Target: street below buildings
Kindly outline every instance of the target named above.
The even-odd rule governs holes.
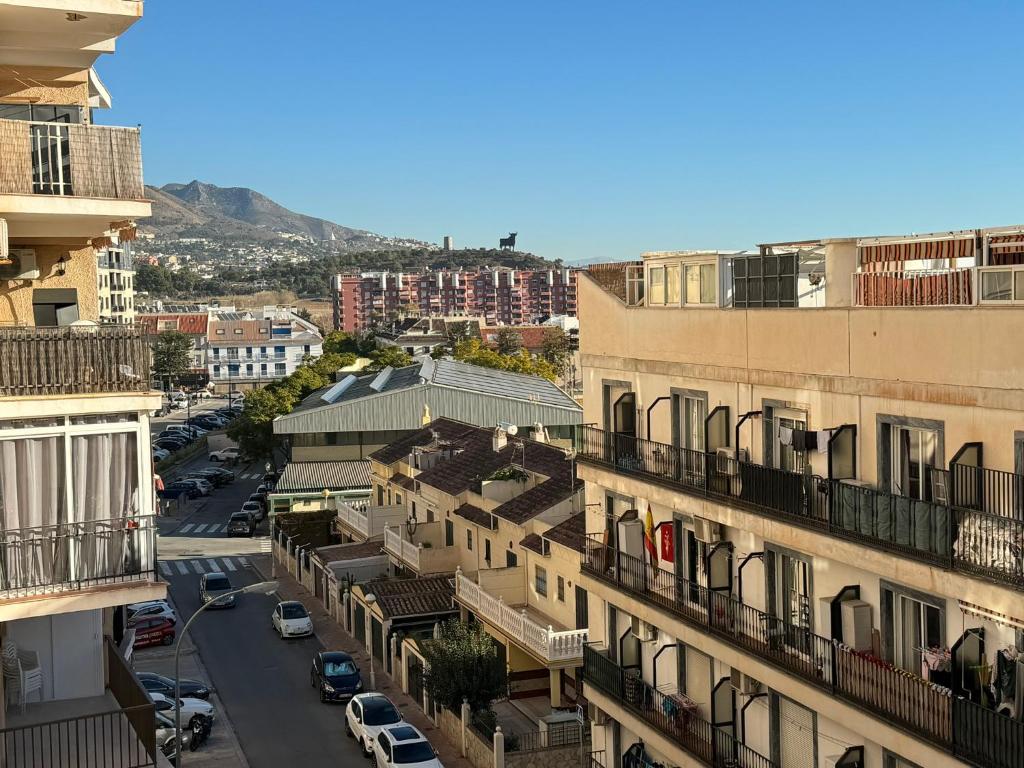
[[[229,719],[248,764],[254,768],[278,768],[296,763],[305,768],[363,765],[367,762],[353,740],[345,736],[344,705],[322,705],[309,679],[313,655],[323,647],[316,637],[283,641],[271,627],[271,615],[278,596],[243,595],[233,609],[209,609],[193,623],[189,634]],[[224,530],[228,518],[256,489],[262,479],[263,465],[234,468],[236,481],[193,503],[183,516],[160,519],[161,537],[159,543],[161,576],[168,581],[170,595],[182,623],[200,606],[198,591],[201,574],[216,571],[225,573],[236,588],[264,579],[252,566],[250,557],[270,550],[266,521],[262,522],[254,537],[228,538]],[[183,759],[184,764],[202,762],[203,749]],[[190,469],[209,465],[204,456],[189,465]]]

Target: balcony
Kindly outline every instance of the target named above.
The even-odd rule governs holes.
[[[134,518],[122,518],[84,522],[70,522],[54,525],[7,530],[0,533],[0,599],[6,600],[65,593],[97,586],[155,581],[156,524],[153,515]]]
[[[577,429],[575,442],[578,460],[673,489],[840,538],[857,542],[943,568],[979,576],[1019,589],[1024,589],[1024,554],[1016,543],[1024,539],[1024,476],[953,464],[953,471],[933,470],[947,474],[950,504],[922,501],[837,480],[783,470],[583,426]]]
[[[584,645],[587,641],[587,629],[555,631],[550,624],[545,626],[530,618],[526,608],[505,603],[502,597],[495,597],[482,586],[466,576],[460,570],[455,576],[456,598],[479,617],[498,629],[515,642],[548,664],[566,664],[577,667],[582,659]],[[497,571],[516,571],[522,574],[522,567],[509,569],[493,569]],[[490,571],[479,571],[478,578],[485,579]],[[525,575],[519,580],[525,583]]]
[[[443,531],[440,521],[430,523],[419,523],[411,533],[406,525],[384,526],[384,550],[396,561],[405,567],[421,575],[453,572],[459,562],[459,549],[443,545]]]
[[[65,768],[100,765],[122,768],[149,768],[159,765],[155,736],[156,725],[153,705],[116,647],[107,640],[107,689],[102,696],[77,699],[49,701],[29,704],[24,714],[11,712],[8,717],[9,727],[0,730],[0,752],[3,756],[2,763],[7,768]]]
[[[936,270],[915,270],[872,272],[852,273],[854,304],[861,307],[959,306],[969,306],[975,303],[975,269],[968,267]]]
[[[149,216],[150,212],[143,185],[140,134],[137,128],[112,127],[78,124],[0,120],[0,158],[6,169],[0,181],[0,196],[12,237],[67,236],[80,233],[101,234],[109,228],[111,221]],[[78,217],[88,230],[73,226],[66,230],[60,222],[45,221],[45,217],[62,215]]]
[[[643,681],[638,670],[621,667],[591,645],[584,647],[583,681],[605,695],[641,720],[662,733],[703,764],[715,768],[778,768],[776,763],[746,746],[727,732],[695,715],[678,708],[672,699]]]
[[[389,524],[397,526],[405,522],[407,514],[403,505],[389,505],[383,506],[357,505],[350,503],[338,502],[337,507],[337,514],[336,521],[343,532],[352,534],[361,541],[383,535],[385,529]]]
[[[901,727],[959,756],[991,768],[1019,766],[1024,758],[1024,724],[996,713],[893,665],[765,613],[724,593],[714,591],[605,545],[595,535],[588,538],[582,571],[680,619],[686,624],[781,669],[837,697]]]
[[[22,327],[0,328],[0,395],[33,397],[59,395],[149,391],[150,352],[142,326],[116,325],[97,327]]]

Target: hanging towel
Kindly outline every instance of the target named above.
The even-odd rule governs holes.
[[[806,450],[806,432],[798,429],[792,429],[792,437],[791,446],[796,451],[802,452]]]
[[[780,426],[778,430],[778,436],[780,445],[785,446],[793,446],[794,429],[783,427]]]
[[[807,451],[816,450],[818,446],[817,439],[817,432],[813,431],[806,431],[804,434],[804,450]]]
[[[832,435],[832,430],[820,430],[816,432],[817,447],[817,451],[822,454],[826,453],[828,449],[828,445]]]

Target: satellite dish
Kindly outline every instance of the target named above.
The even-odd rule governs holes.
[[[518,430],[518,425],[505,421],[501,421],[497,423],[497,427],[505,432],[509,435],[513,436],[517,434]]]

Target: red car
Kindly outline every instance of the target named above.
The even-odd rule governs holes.
[[[133,647],[136,649],[153,645],[162,645],[169,646],[175,642],[175,623],[169,619],[160,617],[143,618],[133,624],[136,633]]]

